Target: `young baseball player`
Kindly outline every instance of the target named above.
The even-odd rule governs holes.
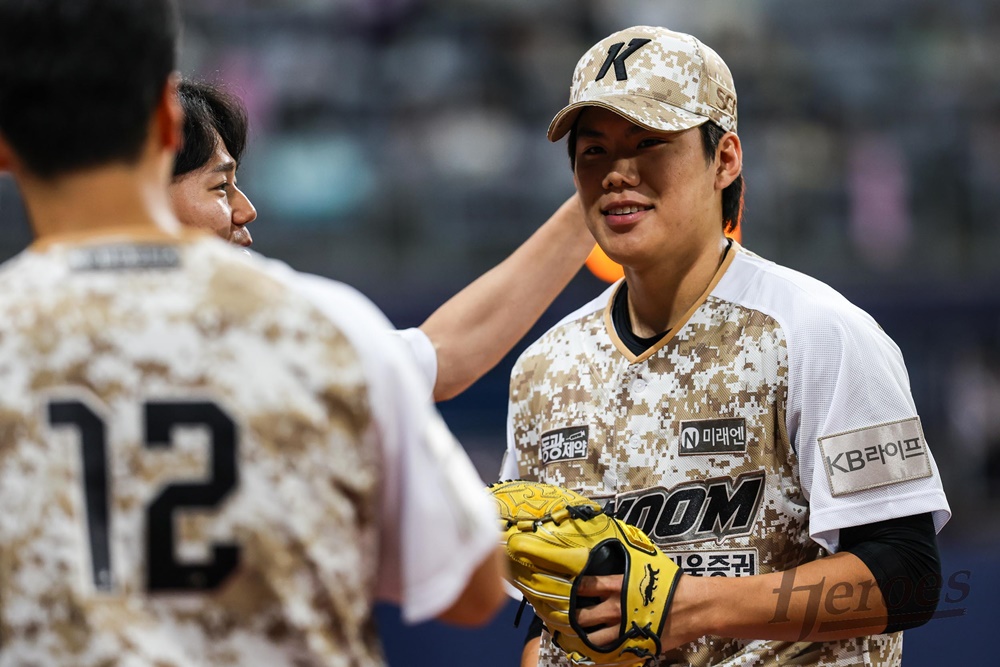
[[[171,0],[0,0],[0,168],[14,173],[37,239],[29,249],[0,267],[0,507],[0,665],[101,666],[383,665],[372,609],[377,598],[397,602],[409,621],[436,618],[466,626],[485,623],[503,602],[495,511],[469,461],[434,410],[412,361],[388,341],[386,320],[371,303],[347,287],[242,252],[212,236],[180,227],[166,193],[182,121],[175,68],[176,10]]]
[[[582,266],[593,245],[593,238],[583,221],[578,199],[575,195],[562,205],[545,224],[509,257],[439,307],[420,327],[395,332],[414,356],[437,401],[453,398],[494,366],[522,338]],[[257,216],[250,199],[237,186],[236,171],[247,143],[248,118],[240,100],[211,83],[186,80],[180,84],[180,99],[185,113],[183,146],[175,162],[173,179],[169,191],[174,211],[183,224],[208,230],[233,243],[247,247],[253,242],[247,227]]]
[[[221,238],[237,245],[248,247],[253,243],[247,226],[257,218],[256,210],[250,200],[237,185],[237,171],[248,143],[248,116],[242,101],[212,83],[184,79],[179,86],[179,98],[184,116],[182,145],[175,159],[172,179],[168,190],[171,204],[178,219],[182,224],[212,232]]]
[[[582,492],[648,534],[682,569],[661,636],[663,651],[651,665],[897,665],[901,659],[902,630],[925,622],[935,610],[941,583],[935,535],[951,516],[938,471],[919,424],[900,351],[874,321],[828,286],[755,255],[723,235],[740,220],[743,152],[737,129],[737,97],[730,71],[718,54],[694,37],[662,28],[638,26],[617,32],[595,44],[575,67],[569,104],[555,116],[547,134],[553,142],[567,135],[570,161],[588,225],[602,249],[625,268],[625,278],[551,329],[519,358],[511,378],[507,452],[501,478],[537,479]],[[614,641],[630,610],[620,608],[621,576],[581,577],[577,594],[600,600],[579,612],[578,621],[596,646]],[[566,665],[546,630],[526,643],[524,664]]]

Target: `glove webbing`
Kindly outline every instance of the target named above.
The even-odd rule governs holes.
[[[604,513],[604,509],[598,510],[592,507],[584,505],[585,506],[565,506],[545,516],[538,519],[525,519],[518,521],[507,520],[507,529],[515,527],[522,532],[536,532],[538,527],[543,524],[550,521],[558,525],[568,518],[576,520],[581,520],[588,521]]]

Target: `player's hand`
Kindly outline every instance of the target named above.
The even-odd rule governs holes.
[[[580,576],[578,583],[578,597],[598,598],[599,602],[592,605],[580,608],[576,619],[582,628],[596,628],[587,634],[588,640],[598,646],[611,643],[618,638],[621,619],[621,591],[624,575],[606,575],[604,576]]]

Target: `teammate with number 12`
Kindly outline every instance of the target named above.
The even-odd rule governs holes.
[[[478,475],[428,399],[427,388],[411,358],[384,333],[390,324],[370,302],[348,287],[245,253],[211,236],[180,226],[171,210],[167,190],[183,122],[175,68],[177,20],[172,0],[0,0],[0,169],[14,173],[36,236],[33,246],[0,267],[0,546],[0,665],[88,667],[119,664],[158,666],[384,665],[372,614],[375,599],[397,602],[406,620],[439,619],[464,625],[484,624],[503,603],[495,514]]]

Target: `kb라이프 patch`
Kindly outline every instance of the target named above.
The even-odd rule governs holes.
[[[915,417],[899,421],[825,436],[818,439],[825,470],[830,484],[831,494],[835,497],[863,490],[930,476],[931,472],[928,450],[919,419]]]

